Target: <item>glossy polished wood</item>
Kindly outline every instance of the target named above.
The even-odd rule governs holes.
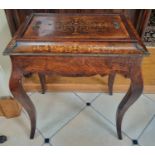
[[[136,29],[141,38],[142,38],[149,20],[151,10],[147,9],[36,9],[5,9],[6,15],[12,36],[15,34],[13,33],[15,33],[26,18],[28,16],[32,13],[56,13],[61,14],[68,13],[73,14],[78,13],[82,14],[89,13],[94,14],[99,13],[97,14],[110,13],[120,13],[124,14],[129,18]]]
[[[109,95],[112,95],[113,93],[113,86],[116,74],[115,72],[111,72],[108,77],[108,85],[109,91]]]
[[[32,102],[26,94],[22,86],[22,76],[27,73],[39,73],[41,82],[44,83],[45,79],[42,75],[46,74],[49,75],[58,75],[72,77],[92,76],[98,74],[102,76],[109,75],[109,88],[112,94],[112,89],[114,78],[116,73],[131,79],[131,85],[127,94],[120,104],[117,111],[116,120],[118,138],[122,140],[121,126],[123,117],[128,108],[136,101],[141,94],[143,89],[143,82],[141,72],[141,64],[143,56],[148,55],[148,53],[146,49],[129,20],[123,14],[105,14],[101,15],[95,14],[86,14],[82,15],[76,14],[65,14],[61,15],[57,14],[32,14],[20,28],[6,49],[4,54],[9,54],[11,58],[13,68],[12,69],[12,74],[10,80],[10,89],[15,98],[21,103],[28,113],[31,121],[31,131],[30,138],[33,138],[36,126],[36,122],[35,109]],[[43,94],[45,90],[43,87]]]
[[[41,90],[42,94],[45,94],[46,88],[47,90],[46,85],[46,79],[45,74],[41,73],[38,73],[39,78],[41,85]]]

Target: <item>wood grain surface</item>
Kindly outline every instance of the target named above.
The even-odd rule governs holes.
[[[107,88],[108,82],[108,76],[102,77],[98,75],[90,77],[73,77],[75,78],[70,77],[66,77],[53,75],[54,76],[46,76],[46,81],[47,91],[52,92],[68,92],[72,91],[83,92],[104,92],[108,93],[108,86]],[[143,62],[142,64],[142,68],[144,80],[144,93],[155,93],[155,71],[154,73],[155,67],[155,48],[148,48],[150,55],[149,57],[145,57]],[[38,76],[39,75],[33,74],[33,76],[29,78],[24,78],[24,86],[27,92],[28,91],[33,91],[33,92],[37,91],[41,91],[40,82]],[[115,82],[113,87],[113,91],[116,92],[126,92],[128,88],[130,81],[130,80],[125,78],[120,75],[117,74],[115,78]]]
[[[126,94],[119,105],[116,114],[116,126],[118,138],[122,140],[122,133],[121,129],[123,117],[128,109],[140,96],[143,90],[143,79],[141,67],[143,56],[150,55],[130,21],[124,15],[120,14],[89,15],[65,14],[61,15],[55,14],[32,14],[19,29],[7,47],[4,53],[10,55],[12,64],[12,71],[9,84],[10,90],[15,99],[22,104],[30,119],[31,127],[30,138],[33,139],[35,134],[36,126],[36,112],[35,107],[29,96],[25,92],[22,81],[24,75],[31,73],[31,74],[36,73],[39,75],[41,83],[45,82],[45,77],[42,75],[47,75],[51,76],[55,75],[73,77],[88,77],[98,75],[102,77],[107,75],[109,76],[108,85],[110,93],[111,95],[113,91],[114,76],[117,74],[130,79],[130,86]],[[21,53],[25,46],[29,46],[30,52]],[[46,49],[48,47],[47,54],[42,46],[43,44]],[[21,50],[17,52],[19,46]],[[34,49],[33,45],[38,47]],[[109,49],[109,52],[107,49],[107,44]],[[122,44],[120,49],[120,43]],[[62,45],[60,46],[60,41]]]
[[[21,111],[22,108],[20,104],[12,98],[10,97],[6,97],[4,98],[0,98],[0,116],[6,117],[7,118],[11,118],[16,117],[20,115]]]

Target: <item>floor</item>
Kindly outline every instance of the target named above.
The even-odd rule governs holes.
[[[123,122],[123,140],[118,140],[117,138],[115,126],[115,113],[118,105],[124,95],[123,93],[116,93],[111,96],[107,94],[103,93],[80,93],[76,92],[56,93],[47,92],[46,94],[42,94],[38,92],[33,93],[28,93],[35,105],[37,113],[37,129],[36,134],[34,140],[29,140],[29,120],[27,114],[23,109],[21,116],[14,118],[10,119],[0,118],[0,134],[6,135],[8,139],[5,143],[1,144],[0,145],[51,145],[55,146],[74,145],[94,146],[105,145],[126,145],[130,146],[137,145],[155,145],[155,133],[154,135],[155,127],[155,94],[143,94],[136,102],[128,111],[125,116]]]

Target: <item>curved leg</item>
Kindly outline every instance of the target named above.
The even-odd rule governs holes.
[[[24,77],[28,78],[32,77],[32,73],[26,73],[25,72]]]
[[[117,73],[113,72],[109,74],[108,79],[108,85],[109,91],[109,95],[112,95],[113,93],[113,86],[116,74]]]
[[[42,73],[38,73],[39,78],[40,80],[41,86],[41,90],[42,94],[45,94],[46,88],[46,84],[45,86],[46,82],[46,79],[44,74]]]
[[[137,69],[139,70],[136,70],[132,72],[131,73],[131,82],[130,87],[127,93],[119,105],[117,110],[116,117],[116,122],[118,138],[121,139],[122,139],[122,136],[121,129],[123,117],[125,113],[132,104],[139,98],[142,93],[143,89],[143,81],[141,71],[141,69]]]
[[[29,116],[31,123],[31,129],[30,138],[33,139],[34,137],[36,126],[36,113],[35,108],[32,102],[24,90],[22,84],[22,75],[19,71],[15,70],[13,70],[11,75],[10,80],[9,87],[10,85],[10,90],[12,93],[12,94],[17,101],[19,101],[27,112]]]

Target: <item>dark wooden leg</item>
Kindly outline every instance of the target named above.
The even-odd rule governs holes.
[[[121,139],[122,139],[122,134],[121,129],[123,117],[125,113],[132,104],[139,98],[142,93],[143,89],[143,81],[141,71],[141,69],[136,69],[138,70],[131,71],[131,82],[130,87],[127,93],[119,105],[117,110],[116,117],[116,122],[118,138]]]
[[[113,86],[116,74],[117,73],[113,72],[109,74],[108,81],[109,95],[112,95],[113,93]]]
[[[34,137],[36,126],[36,113],[35,108],[32,102],[28,96],[23,88],[22,83],[22,75],[19,71],[15,70],[13,70],[11,75],[10,80],[9,87],[10,85],[10,90],[12,93],[12,94],[17,101],[22,104],[22,105],[27,112],[29,116],[31,123],[31,128],[30,139],[33,139]]]
[[[42,94],[45,94],[46,88],[46,79],[44,74],[42,73],[38,73],[39,78],[40,80],[41,86],[41,90]]]
[[[25,72],[24,77],[29,78],[33,77],[32,76],[32,73],[26,73]]]

